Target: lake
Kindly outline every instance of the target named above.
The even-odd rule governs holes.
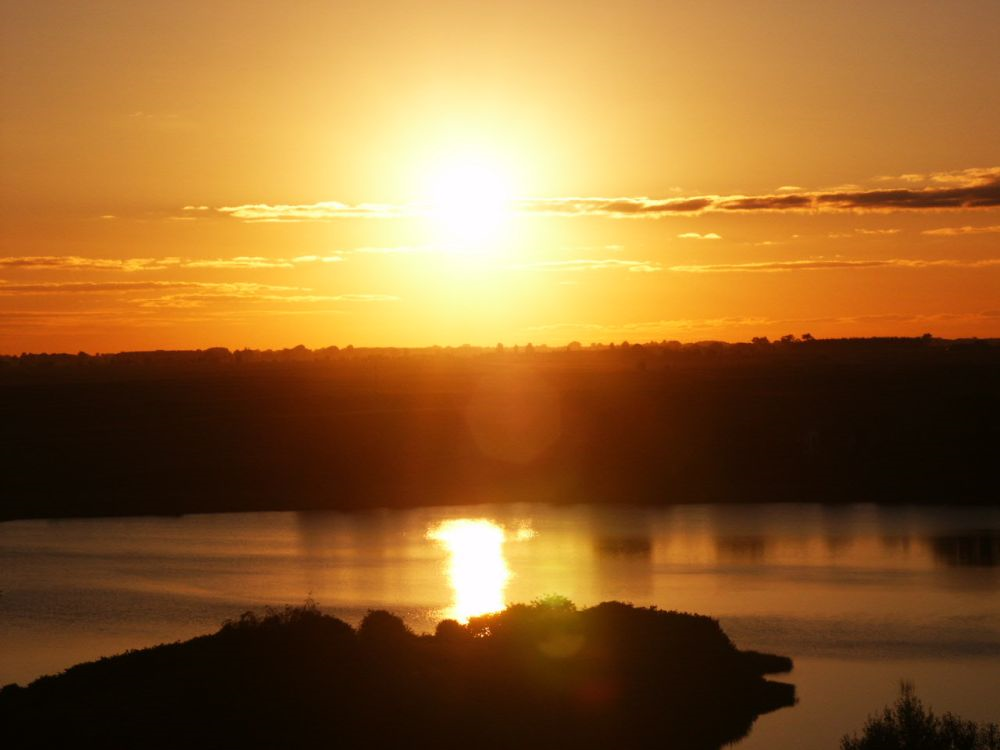
[[[27,681],[89,659],[208,632],[247,609],[317,601],[323,610],[356,624],[369,608],[396,611],[415,631],[430,631],[442,617],[461,618],[550,594],[564,595],[582,607],[613,599],[716,616],[739,647],[792,656],[795,671],[777,678],[797,685],[799,704],[761,717],[738,748],[832,748],[844,732],[860,730],[866,716],[894,699],[900,679],[913,679],[924,702],[978,721],[1000,721],[1000,507],[827,506],[814,504],[631,506],[504,504],[354,512],[255,513],[159,517],[0,522],[0,684]]]

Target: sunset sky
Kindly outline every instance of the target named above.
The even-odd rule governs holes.
[[[692,1],[331,2],[2,0],[0,9],[0,353],[172,348],[495,344],[724,339],[809,332],[818,337],[890,335],[1000,336],[1000,3],[990,0],[842,2]]]

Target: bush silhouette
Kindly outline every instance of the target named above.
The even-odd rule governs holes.
[[[894,705],[886,707],[880,715],[869,717],[860,736],[844,736],[841,741],[841,750],[1000,750],[1000,726],[991,723],[980,725],[948,713],[938,717],[918,699],[913,683],[903,681],[900,686],[900,694]]]
[[[386,645],[403,643],[415,636],[407,627],[402,619],[395,615],[384,610],[370,610],[363,619],[358,629],[358,636],[361,641],[370,643],[374,645]]]

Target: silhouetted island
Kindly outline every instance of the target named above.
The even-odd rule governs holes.
[[[396,349],[297,348],[279,351],[134,352],[108,355],[26,355],[0,358],[0,518],[418,506],[503,501],[619,503],[769,502],[996,503],[994,465],[1000,442],[1000,340],[949,341],[931,338],[819,340],[789,336],[743,344],[658,342],[601,346]]]
[[[579,611],[566,599],[552,598],[473,619],[466,625],[445,619],[433,635],[415,636],[397,616],[384,611],[370,611],[357,630],[311,606],[272,611],[261,618],[249,612],[211,635],[78,665],[57,676],[40,678],[25,688],[13,685],[0,690],[0,726],[8,748],[76,747],[217,748],[337,746],[344,747],[554,748],[669,747],[712,750],[745,735],[759,714],[794,704],[794,686],[762,679],[765,674],[791,670],[789,658],[738,650],[713,618],[608,602]]]

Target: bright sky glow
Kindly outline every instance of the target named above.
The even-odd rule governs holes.
[[[410,346],[683,340],[747,341],[756,336],[999,336],[1000,151],[997,138],[1000,4],[996,0],[762,3],[563,0],[482,4],[427,0],[415,14],[411,3],[310,3],[292,15],[276,3],[106,0],[113,12],[88,14],[73,2],[7,3],[0,11],[0,165],[0,353],[308,346]]]

